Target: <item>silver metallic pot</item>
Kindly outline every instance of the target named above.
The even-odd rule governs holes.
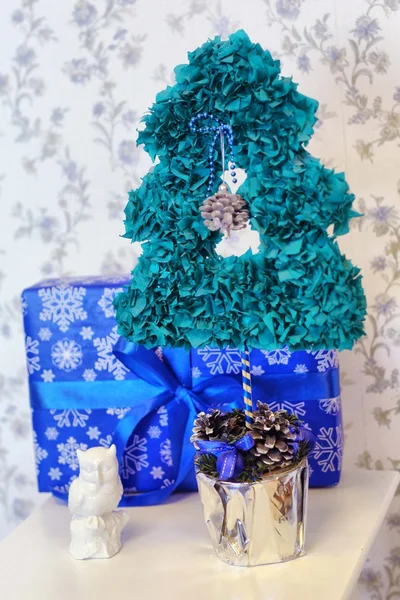
[[[262,481],[254,483],[234,483],[227,481],[220,481],[209,477],[202,473],[197,473],[197,480],[205,518],[217,556],[223,561],[236,566],[254,566],[288,561],[304,555],[304,548],[308,487],[309,469],[305,459],[294,468],[283,470],[265,477]]]

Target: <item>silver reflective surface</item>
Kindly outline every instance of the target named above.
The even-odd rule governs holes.
[[[304,555],[304,546],[309,472],[307,462],[303,461],[297,468],[283,471],[265,478],[259,483],[234,483],[215,480],[201,473],[196,474],[205,518],[217,556],[223,561],[236,566],[253,566],[287,561]]]

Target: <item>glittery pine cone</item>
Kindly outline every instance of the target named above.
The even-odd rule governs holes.
[[[214,410],[208,414],[201,412],[198,414],[194,422],[193,433],[191,440],[197,448],[196,440],[211,440],[220,439],[221,433],[224,423],[224,414],[218,410]]]
[[[230,193],[228,188],[225,184],[221,184],[217,192],[205,200],[200,208],[202,217],[207,228],[211,231],[226,231],[229,237],[230,231],[244,229],[249,219],[249,212],[247,202],[238,194],[234,194]]]
[[[259,458],[260,466],[265,466],[269,469],[283,468],[291,465],[297,458],[299,443],[299,423],[297,418],[293,415],[289,415],[286,411],[280,410],[274,412],[270,410],[267,404],[257,402],[257,410],[254,414],[254,418],[251,433],[255,442],[255,446],[250,451],[253,456]]]
[[[223,413],[217,409],[207,414],[203,412],[199,413],[194,422],[193,433],[191,440],[197,449],[196,440],[217,440],[231,443],[241,438],[245,434],[246,430],[244,414],[238,410],[227,413]]]

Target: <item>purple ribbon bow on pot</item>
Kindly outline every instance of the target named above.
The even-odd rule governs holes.
[[[200,454],[212,454],[217,457],[216,466],[218,474],[218,478],[222,480],[228,480],[232,478],[237,478],[242,472],[244,468],[244,460],[241,451],[246,452],[256,444],[249,432],[240,439],[230,444],[222,441],[196,440],[196,444]]]

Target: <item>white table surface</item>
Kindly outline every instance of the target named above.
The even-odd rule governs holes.
[[[306,543],[307,556],[288,563],[252,568],[232,567],[222,562],[214,555],[203,518],[201,504],[197,494],[179,495],[165,505],[129,509],[130,521],[125,531],[125,545],[118,555],[108,560],[76,561],[69,554],[69,515],[67,506],[50,497],[43,505],[0,544],[0,600],[290,600],[342,600],[350,597],[370,548],[383,520],[400,478],[399,473],[378,471],[345,472],[339,487],[310,490]]]

